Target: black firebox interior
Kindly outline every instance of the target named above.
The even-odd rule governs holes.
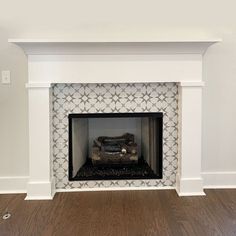
[[[79,114],[69,114],[69,181],[96,180],[138,179],[161,179],[163,170],[162,166],[163,162],[163,113],[158,112],[156,113],[101,113],[87,114],[83,113]]]

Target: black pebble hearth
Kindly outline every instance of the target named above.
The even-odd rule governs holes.
[[[150,179],[155,178],[157,177],[153,170],[150,167],[146,162],[146,161],[141,159],[137,164],[119,165],[93,165],[91,161],[89,160],[81,167],[74,179],[85,180],[91,180],[98,179],[96,180],[123,179],[131,178],[134,179]]]

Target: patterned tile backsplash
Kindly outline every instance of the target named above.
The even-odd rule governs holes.
[[[178,162],[177,158],[178,142],[178,88],[176,83],[141,83],[137,84],[55,84],[53,87],[53,117],[52,121],[53,133],[53,170],[57,189],[88,188],[131,187],[155,187],[174,186],[175,182]],[[68,113],[121,113],[123,112],[129,113],[136,112],[163,112],[163,179],[157,180],[139,180],[81,181],[68,181]]]

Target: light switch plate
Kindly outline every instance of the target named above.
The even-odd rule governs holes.
[[[10,84],[11,82],[10,75],[10,71],[6,70],[7,71],[2,71],[2,79],[1,77],[2,84]]]

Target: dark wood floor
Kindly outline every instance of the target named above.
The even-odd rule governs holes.
[[[109,235],[115,236],[126,235],[172,235],[176,236],[181,235],[196,235],[200,236],[211,235],[236,235],[236,190],[206,190],[207,197],[178,197],[174,190],[162,191],[131,191],[97,192],[61,193],[56,195],[53,201],[24,201],[25,195],[21,194],[17,195],[0,195],[0,211],[1,215],[7,207],[12,215],[11,219],[5,220],[0,219],[0,236],[8,235],[21,236],[56,235],[71,236],[100,235],[104,236]]]

